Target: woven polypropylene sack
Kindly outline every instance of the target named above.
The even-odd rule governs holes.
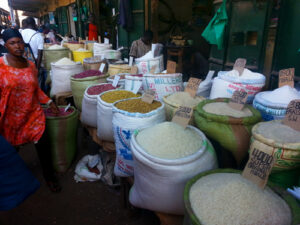
[[[68,48],[64,48],[62,49],[57,49],[53,50],[49,49],[44,49],[43,51],[44,65],[46,70],[50,70],[51,68],[51,64],[52,62],[56,62],[61,59],[65,57],[71,59],[71,53],[69,49]]]
[[[149,59],[145,59],[145,60],[137,58],[135,60],[135,65],[136,65],[138,69],[138,73],[143,74],[149,73],[154,66],[155,68],[155,73],[160,73],[164,70],[163,59],[163,55],[157,57]]]

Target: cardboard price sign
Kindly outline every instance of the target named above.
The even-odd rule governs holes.
[[[133,74],[137,74],[138,72],[138,67],[136,66],[132,66],[131,69],[130,73]]]
[[[241,110],[245,107],[244,106],[246,103],[248,95],[247,92],[241,91],[235,91],[233,94],[233,95],[228,104],[229,104],[230,107],[237,110]]]
[[[149,104],[152,104],[153,100],[154,102],[155,95],[155,91],[151,90],[147,90],[147,92],[146,90],[142,97],[142,101],[143,101]]]
[[[275,160],[272,154],[273,152],[273,148],[260,142],[255,140],[256,141],[253,141],[250,147],[250,152],[249,159],[246,166],[243,171],[242,176],[247,179],[251,181],[257,185],[261,188],[262,188],[263,190],[267,183],[269,175],[275,162]]]
[[[281,87],[287,85],[292,86],[290,87],[294,88],[294,80],[295,68],[290,68],[288,69],[280,70],[279,73],[279,87]]]
[[[115,75],[112,85],[113,87],[117,87],[118,83],[120,79],[120,76],[116,75]]]
[[[300,100],[294,100],[290,102],[287,108],[285,117],[283,121],[283,125],[284,124],[292,128],[297,131],[300,131]]]
[[[174,122],[180,125],[185,128],[186,128],[189,123],[190,120],[193,114],[193,108],[188,107],[184,106],[180,106],[175,112],[175,113],[172,119],[172,122]]]
[[[176,73],[176,62],[168,60],[167,63],[167,73],[170,74]]]
[[[240,76],[241,76],[243,72],[247,62],[247,60],[243,58],[238,58],[235,62],[233,69],[238,71]]]
[[[106,65],[105,63],[102,63],[99,69],[99,70],[102,74],[104,70]]]
[[[200,79],[191,77],[189,80],[185,89],[185,92],[187,92],[192,96],[190,97],[195,97],[200,84],[202,80]]]

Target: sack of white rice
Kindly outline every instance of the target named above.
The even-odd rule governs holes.
[[[261,116],[259,112],[255,109],[249,105],[245,105],[244,109],[240,111],[232,108],[228,105],[229,99],[215,99],[213,100],[206,100],[199,103],[194,112],[195,122],[198,128],[206,134],[210,138],[215,141],[223,148],[228,151],[232,153],[237,164],[239,166],[243,160],[247,155],[249,147],[252,126],[261,121]],[[226,160],[224,158],[220,158],[220,161]]]
[[[284,125],[281,120],[273,120],[275,121],[263,122],[259,123],[253,127],[252,132],[252,142],[258,142],[263,145],[273,148],[273,155],[275,158],[275,164],[273,167],[272,172],[269,179],[273,182],[285,188],[292,187],[297,184],[299,178],[300,172],[300,132],[293,129],[288,126]]]
[[[201,172],[217,168],[217,161],[215,152],[208,140],[202,132],[195,127],[189,126],[185,129],[179,125],[172,122],[164,122],[145,129],[131,136],[131,151],[133,155],[135,172],[134,173],[134,184],[130,192],[129,201],[134,206],[160,212],[182,215],[184,211],[184,205],[182,195],[185,183],[192,177]]]
[[[184,199],[186,211],[185,224],[192,225],[243,225],[247,224],[256,225],[285,225],[298,224],[299,220],[300,210],[295,200],[284,191],[268,182],[268,186],[263,190],[250,181],[244,178],[240,175],[240,171],[228,169],[221,169],[202,173],[193,178],[186,184],[184,192]]]

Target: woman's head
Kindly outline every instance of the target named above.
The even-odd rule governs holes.
[[[5,43],[5,47],[6,47],[9,53],[15,56],[23,56],[24,52],[24,42],[22,36],[18,30],[9,28],[11,29],[7,29],[3,32],[2,36]]]

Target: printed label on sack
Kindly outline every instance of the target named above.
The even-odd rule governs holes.
[[[132,66],[131,68],[131,72],[129,73],[133,74],[137,74],[138,72],[138,67],[136,66]]]
[[[244,107],[246,103],[248,96],[247,92],[243,91],[235,91],[233,94],[233,95],[228,104],[229,104],[230,107],[237,110],[242,110]]]
[[[279,88],[283,86],[288,85],[292,87],[293,89],[294,87],[294,80],[295,68],[290,68],[288,69],[280,70],[279,73]]]
[[[154,74],[157,67],[157,65],[153,65],[155,66],[152,66],[150,70],[150,74]]]
[[[106,65],[105,63],[102,63],[99,69],[99,70],[102,74],[104,70]]]
[[[294,129],[295,130],[300,132],[300,100],[294,100],[290,102],[287,108],[285,117],[283,121],[283,125],[284,124]]]
[[[187,92],[192,96],[190,97],[195,97],[198,90],[200,84],[202,80],[200,79],[191,77],[189,80],[185,89],[185,92]]]
[[[113,87],[117,87],[118,83],[120,79],[120,76],[116,75],[115,75],[112,85]]]
[[[243,171],[242,176],[247,179],[251,181],[257,185],[261,188],[262,188],[263,190],[267,183],[269,175],[275,162],[275,159],[272,154],[273,150],[273,148],[260,142],[255,140],[251,143],[250,150],[249,159],[246,166]]]
[[[140,89],[142,85],[142,81],[138,81],[134,83],[134,87],[132,91],[134,94],[138,94],[137,93]]]
[[[191,120],[193,113],[193,108],[188,107],[184,106],[180,106],[175,112],[175,113],[172,119],[172,122],[174,122],[180,125],[185,128],[186,128],[189,123],[190,119]]]
[[[247,60],[243,58],[238,58],[235,62],[233,69],[238,71],[240,76],[241,76],[243,72],[246,65]]]
[[[154,102],[155,96],[155,91],[151,90],[147,90],[147,92],[146,90],[142,97],[142,101],[143,101],[149,104],[152,104],[153,100]]]
[[[176,62],[168,60],[167,63],[167,73],[170,74],[176,73]]]

